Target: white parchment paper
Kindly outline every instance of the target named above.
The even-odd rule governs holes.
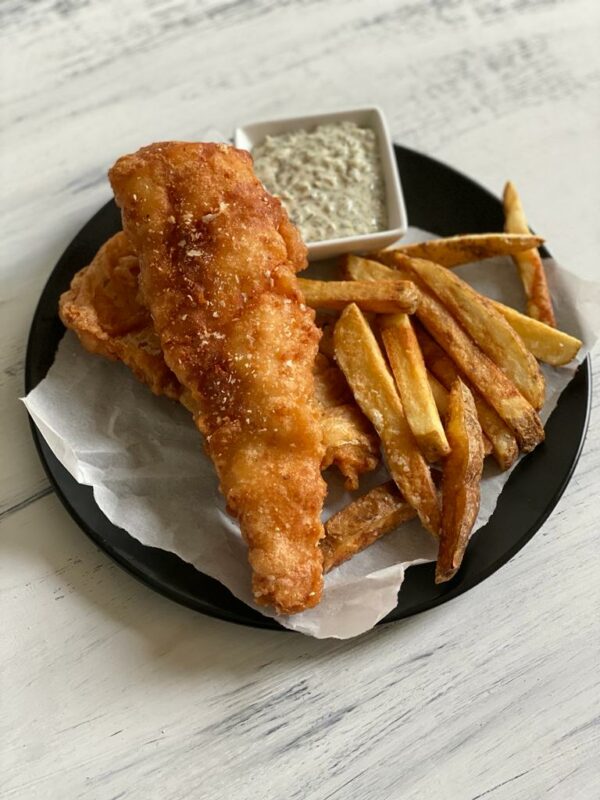
[[[92,486],[96,502],[109,519],[144,544],[170,551],[221,582],[238,598],[291,629],[319,638],[351,638],[371,628],[394,607],[407,567],[435,559],[438,545],[415,521],[406,524],[326,576],[324,596],[318,607],[294,616],[281,617],[253,604],[246,550],[237,525],[225,511],[211,462],[204,454],[201,440],[187,411],[175,403],[152,395],[125,367],[86,353],[72,333],[67,331],[47,376],[24,400],[25,406],[56,456],[78,482]],[[562,368],[543,367],[547,383],[547,399],[541,416],[545,422],[580,364],[597,339],[600,284],[582,281],[548,259],[545,263],[559,326],[586,343],[576,362]],[[510,258],[501,258],[461,267],[457,272],[483,293],[521,310],[524,295]],[[510,472],[501,473],[488,458],[482,483],[481,507],[475,530],[488,521]],[[352,499],[336,475],[331,473],[324,519]],[[365,476],[360,492],[387,479],[383,466],[373,475]],[[431,238],[430,234],[412,229],[403,242]]]

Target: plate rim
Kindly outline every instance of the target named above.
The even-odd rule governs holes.
[[[30,429],[38,457],[54,492],[69,515],[88,538],[119,567],[139,582],[166,598],[211,618],[257,629],[293,632],[279,624],[275,619],[261,615],[257,610],[243,604],[255,617],[241,618],[237,611],[184,595],[171,586],[164,585],[151,574],[140,569],[137,564],[127,559],[86,521],[73,506],[61,487],[44,451],[47,447],[51,457],[57,460],[29,414]],[[581,434],[571,461],[561,481],[541,514],[516,542],[466,584],[461,583],[443,594],[424,601],[406,611],[399,611],[397,606],[376,623],[376,627],[412,617],[451,601],[483,582],[510,561],[537,533],[555,509],[570,482],[583,450],[590,422],[592,395],[592,377],[591,362],[589,353],[578,367],[585,381],[585,410]],[[52,268],[42,289],[32,317],[27,339],[24,378],[25,393],[29,393],[37,384],[33,381],[32,346],[35,324],[38,319],[46,292],[57,268],[66,253],[80,235],[82,230],[114,202],[110,199],[100,207],[77,231]],[[441,167],[458,179],[497,202],[499,198],[477,181],[442,161],[417,150],[393,143],[394,154],[405,152],[412,157],[423,158]],[[216,580],[179,558],[182,563],[192,567],[205,579]],[[112,523],[115,528],[134,541],[128,532]],[[147,550],[159,549],[137,543]],[[543,246],[542,253],[548,257],[549,251]]]

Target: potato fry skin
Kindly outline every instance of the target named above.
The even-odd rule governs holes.
[[[580,340],[543,322],[496,301],[490,300],[492,304],[505,318],[521,338],[529,351],[539,360],[554,366],[559,366],[569,363],[576,355],[582,345]],[[348,278],[355,276],[363,280],[392,280],[397,271],[372,260],[355,256],[347,256],[343,266],[344,274]]]
[[[467,335],[444,306],[426,288],[421,288],[421,301],[416,313],[418,319],[458,366],[461,373],[465,375],[511,429],[524,452],[532,451],[544,438],[544,429],[537,413],[495,363],[484,354]],[[354,278],[378,280],[380,275],[387,273],[388,267],[379,264],[379,270],[373,267],[375,262],[354,257],[346,261],[345,270],[350,277]]]
[[[449,393],[443,384],[428,370],[427,376],[433,396],[441,418],[445,420],[447,414]],[[492,444],[486,434],[482,430],[482,435],[484,447],[484,455],[487,456],[493,454],[493,449]],[[515,447],[516,449],[516,440]],[[479,418],[479,410],[478,415]],[[481,426],[481,418],[480,423]]]
[[[461,378],[469,388],[473,396],[480,424],[485,434],[489,438],[494,457],[501,469],[506,470],[515,462],[519,452],[517,442],[512,432],[494,410],[477,391],[470,386],[466,380]],[[448,391],[460,375],[454,363],[421,326],[415,326],[416,335],[428,368]]]
[[[406,419],[402,405],[391,376],[373,333],[358,307],[353,304],[347,306],[337,322],[334,334],[336,358],[350,385],[357,403],[374,426],[381,440],[381,445],[390,473],[408,502],[416,509],[423,524],[432,534],[437,534],[440,522],[438,498],[427,463],[419,450]]]
[[[469,234],[431,240],[403,246],[389,250],[378,251],[370,256],[386,264],[393,266],[393,254],[402,254],[412,257],[427,259],[448,268],[501,255],[513,255],[540,246],[544,242],[543,238],[532,234],[528,230],[508,233]]]
[[[412,258],[399,254],[396,258],[396,267],[421,280],[424,284],[451,313],[484,353],[499,367],[537,411],[543,406],[545,392],[545,381],[536,361],[507,321],[495,308],[491,302],[450,271],[430,261]]]
[[[328,571],[367,547],[377,540],[403,523],[416,516],[416,511],[405,500],[392,480],[371,490],[351,503],[333,516],[325,523],[326,534],[320,545],[323,555],[324,571]]]
[[[377,284],[367,281],[323,281],[304,279],[298,279],[299,287],[308,306],[318,309],[341,310],[352,301],[364,310],[379,313],[392,313],[399,312],[414,313],[419,301],[419,292],[412,281],[389,281]]]
[[[379,317],[379,325],[386,352],[405,412],[408,423],[423,454],[431,464],[449,453],[449,447],[433,395],[427,378],[427,374],[421,351],[408,315],[398,314]]]
[[[513,259],[518,269],[527,297],[527,311],[530,316],[552,327],[556,327],[556,322],[550,294],[543,264],[537,247],[513,255]],[[528,233],[529,229],[520,198],[515,186],[509,180],[504,187],[503,200],[505,219],[505,231],[515,233]]]
[[[450,580],[459,569],[480,506],[480,484],[484,456],[482,435],[472,395],[459,378],[450,391],[447,432],[451,450],[444,464],[442,482],[442,519],[435,580],[437,584]]]
[[[565,365],[575,358],[582,345],[580,340],[531,316],[526,316],[514,309],[496,301],[491,301],[494,306],[505,318],[521,338],[528,349],[538,360],[556,366]]]

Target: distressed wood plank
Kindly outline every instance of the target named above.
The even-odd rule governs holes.
[[[381,104],[397,141],[447,160],[498,192],[508,176],[519,185],[533,225],[547,236],[554,255],[583,277],[598,277],[600,178],[597,144],[600,127],[599,4],[592,0],[384,0],[370,4],[353,0],[144,0],[93,2],[89,0],[5,0],[0,6],[0,53],[10,79],[0,84],[3,124],[0,128],[3,237],[0,252],[0,600],[6,621],[0,647],[2,795],[11,798],[211,798],[402,799],[592,798],[598,794],[598,619],[597,476],[600,470],[600,433],[593,423],[580,463],[562,500],[539,534],[512,562],[470,593],[434,611],[347,642],[315,642],[298,636],[243,629],[202,617],[156,595],[119,570],[83,536],[52,494],[32,448],[25,412],[19,403],[27,329],[45,278],[74,233],[110,195],[104,173],[117,156],[155,139],[197,137],[214,130],[228,136],[239,121],[359,104]],[[592,421],[599,413],[597,392]]]

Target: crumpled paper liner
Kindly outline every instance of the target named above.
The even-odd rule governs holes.
[[[145,545],[168,550],[224,584],[239,599],[288,628],[319,638],[349,638],[367,631],[395,607],[407,567],[436,559],[437,543],[414,521],[405,524],[326,576],[324,596],[318,607],[293,616],[280,616],[253,603],[246,549],[235,521],[226,513],[212,464],[203,452],[202,443],[188,412],[174,402],[153,396],[124,366],[86,353],[72,332],[66,332],[47,377],[23,399],[28,411],[56,457],[79,483],[92,486],[96,503],[110,520]],[[546,421],[568,383],[596,340],[600,302],[600,285],[580,280],[549,259],[545,263],[559,325],[586,343],[576,361],[563,368],[542,367],[547,381],[547,400],[540,416]],[[460,268],[457,272],[481,292],[514,307],[523,308],[523,292],[510,258],[498,258]],[[486,523],[512,470],[503,473],[487,458],[481,489],[481,506],[475,530]],[[328,470],[329,493],[324,512],[325,519],[352,499],[337,475]],[[362,480],[360,493],[388,478],[384,466]],[[412,229],[403,242],[432,238],[430,234]]]

